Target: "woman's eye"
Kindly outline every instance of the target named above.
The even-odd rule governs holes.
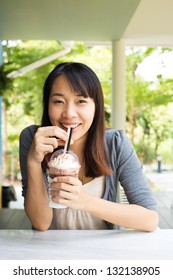
[[[81,99],[78,101],[81,105],[82,103],[86,103],[88,102],[84,99]]]
[[[63,101],[61,100],[53,100],[53,103],[56,104],[63,104]]]

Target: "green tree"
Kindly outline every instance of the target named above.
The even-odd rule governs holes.
[[[127,124],[127,130],[134,145],[135,145],[138,152],[145,161],[150,160],[156,156],[160,145],[163,141],[172,135],[171,119],[170,115],[166,116],[167,107],[173,100],[173,81],[170,79],[165,79],[159,74],[156,82],[149,82],[145,81],[138,75],[137,71],[140,64],[144,59],[157,50],[155,49],[147,49],[143,51],[140,49],[131,49],[127,57]],[[154,150],[152,154],[152,148]],[[147,149],[149,152],[148,154]]]

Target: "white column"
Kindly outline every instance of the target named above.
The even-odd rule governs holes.
[[[111,124],[112,128],[125,130],[126,122],[126,88],[125,83],[126,85],[126,66],[125,51],[125,47],[124,40],[120,39],[122,40],[112,42],[112,105]]]
[[[2,98],[0,95],[0,209],[2,206],[2,183],[3,179],[2,166]],[[0,68],[2,65],[2,45],[0,40]]]

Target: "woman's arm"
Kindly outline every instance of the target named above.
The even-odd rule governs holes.
[[[67,137],[66,132],[56,127],[50,126],[52,127],[42,127],[37,129],[33,136],[31,136],[31,131],[26,129],[21,133],[20,140],[20,161],[22,177],[23,189],[23,195],[25,196],[24,203],[25,210],[32,224],[36,229],[40,230],[44,230],[48,229],[52,221],[53,211],[48,205],[48,196],[43,173],[42,167],[42,163],[46,154],[51,152],[60,145],[63,144]],[[58,136],[59,140],[56,139]]]
[[[49,204],[47,191],[46,188],[43,175],[42,169],[40,164],[35,164],[37,163],[33,162],[29,158],[27,162],[28,178],[28,182],[27,191],[24,203],[25,211],[31,222],[34,227],[35,228],[39,230],[44,230],[48,229],[51,223],[52,219],[52,214],[53,216],[52,209],[47,205]]]
[[[109,222],[123,227],[146,231],[153,231],[157,228],[158,224],[158,215],[156,211],[152,210],[150,210],[141,206],[132,204],[126,204],[116,203],[108,201],[94,197],[88,197],[88,200],[86,197],[85,211],[86,211],[95,216]]]
[[[67,206],[74,209],[79,209],[87,212],[99,218],[111,223],[128,228],[131,228],[146,231],[151,231],[155,230],[158,224],[158,214],[154,210],[150,210],[142,206],[134,204],[124,204],[112,202],[99,198],[92,196],[85,192],[84,188],[82,184],[78,178],[67,176],[57,177],[56,180],[57,182],[52,183],[53,189],[58,188],[57,190],[52,191],[51,196],[59,196],[62,198],[53,198],[53,201]]]

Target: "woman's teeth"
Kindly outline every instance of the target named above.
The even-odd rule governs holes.
[[[78,126],[80,125],[78,124],[72,125],[68,125],[62,124],[65,128],[72,127],[73,129],[77,127]]]

